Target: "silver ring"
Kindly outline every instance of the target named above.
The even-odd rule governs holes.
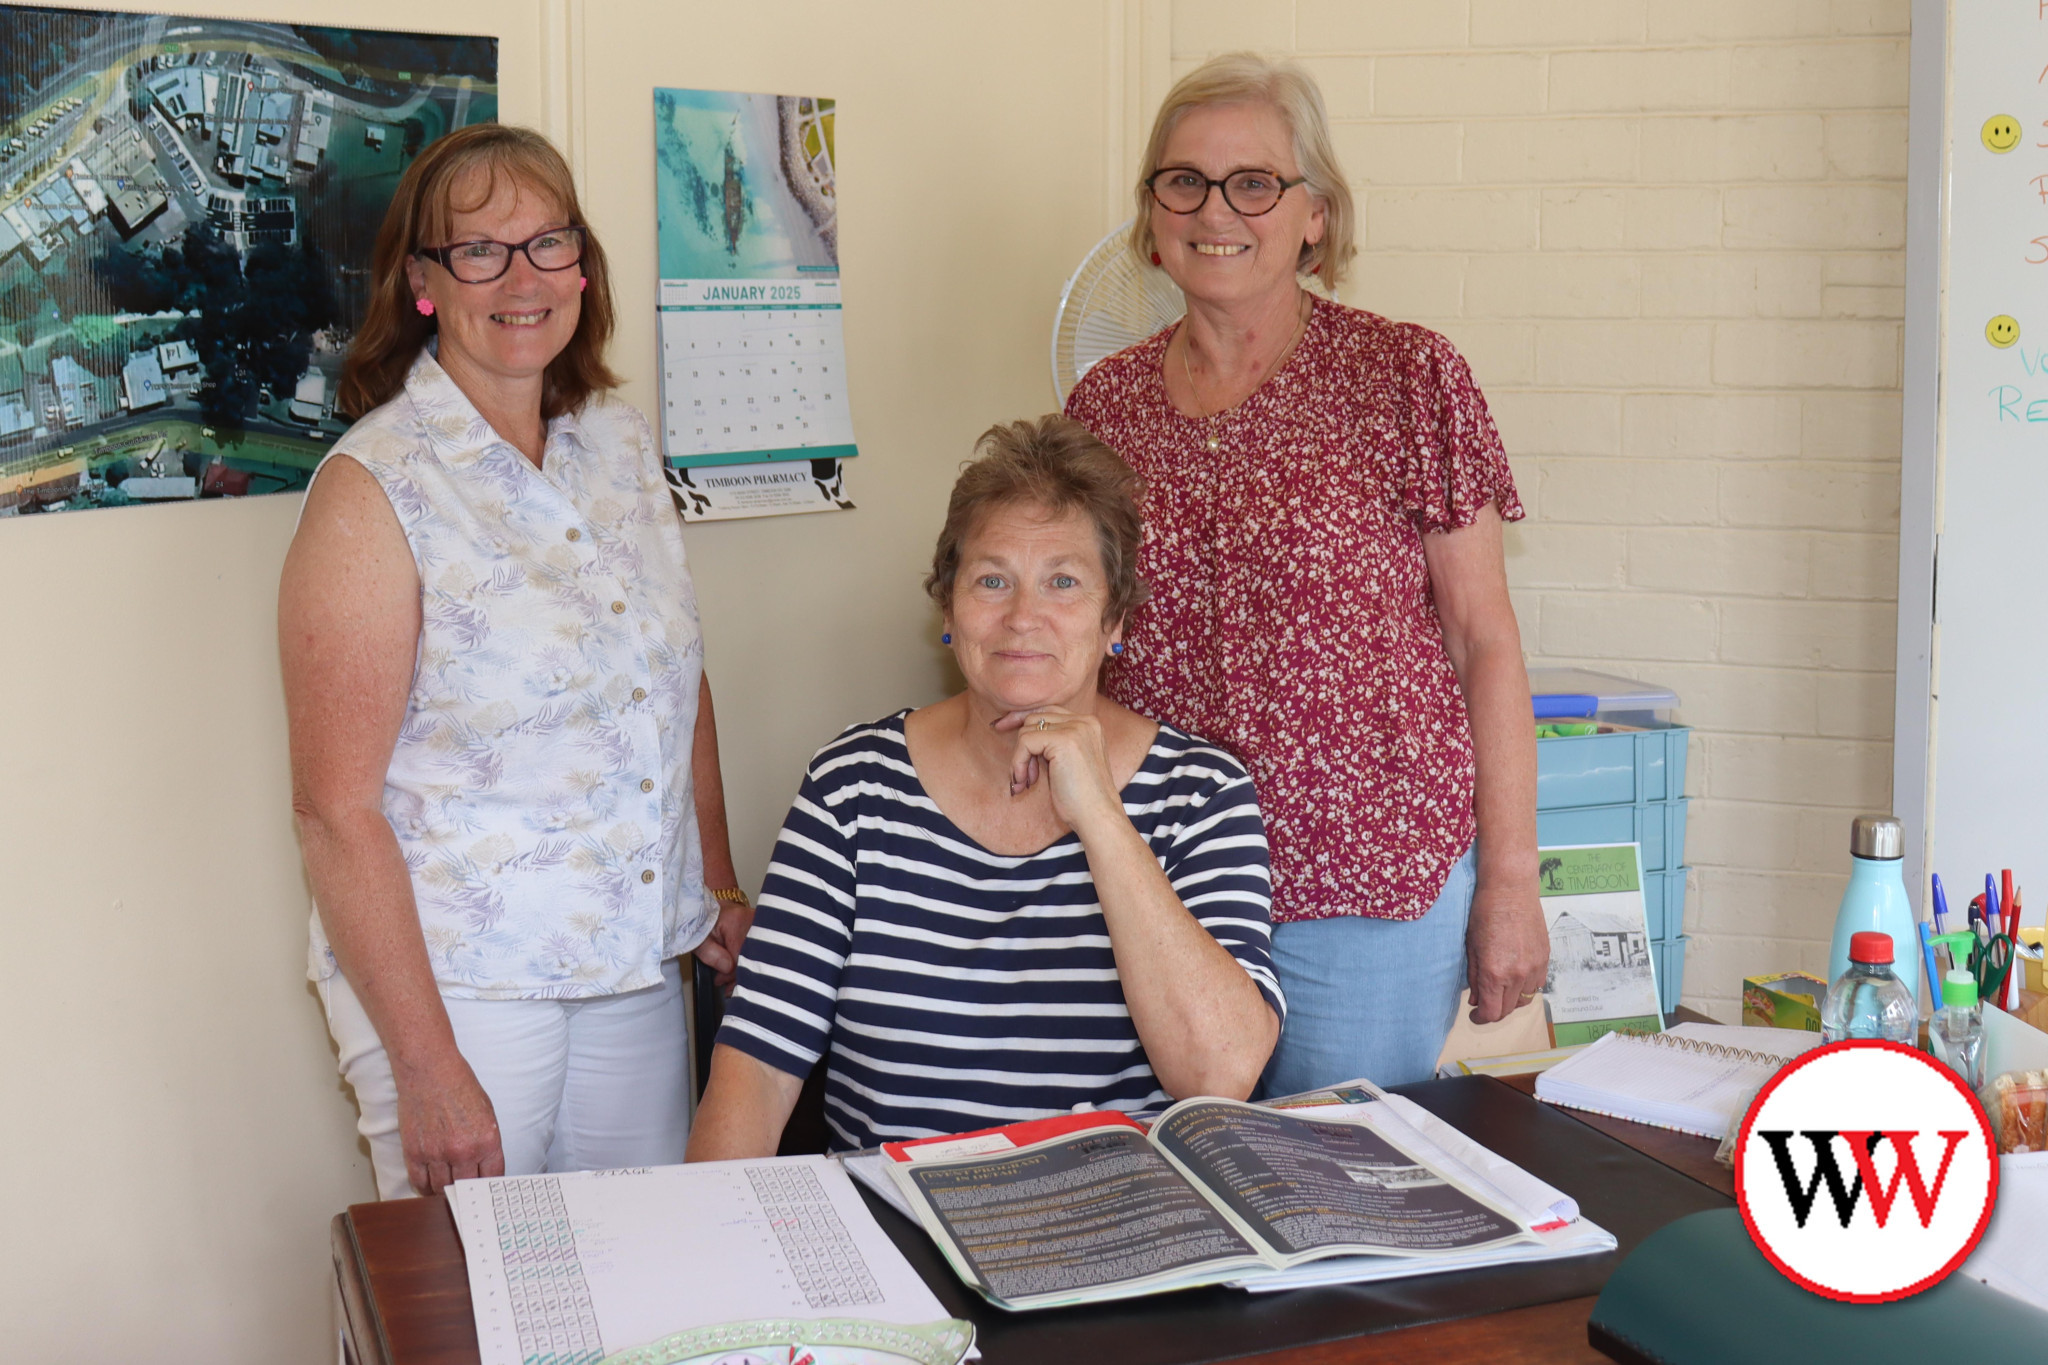
[[[1037,727],[1038,730],[1042,732],[1048,728],[1049,722],[1044,718],[1040,718]]]

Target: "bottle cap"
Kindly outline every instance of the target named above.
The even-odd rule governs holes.
[[[1903,858],[1903,831],[1901,822],[1890,814],[1872,814],[1856,816],[1852,823],[1851,852],[1854,857],[1878,860],[1897,860]]]
[[[1943,1007],[1958,1007],[1967,1008],[1977,1006],[1979,998],[1975,979],[1968,970],[1955,968],[1946,973],[1942,983],[1941,998]]]
[[[1849,957],[1852,962],[1867,964],[1891,964],[1894,960],[1894,952],[1891,935],[1876,931],[1861,931],[1851,934]]]

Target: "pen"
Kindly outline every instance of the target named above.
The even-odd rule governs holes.
[[[2000,903],[2009,934],[2017,925],[2015,887],[2011,868],[2002,869],[2000,881]]]
[[[1948,908],[1942,882],[1938,874],[1932,874],[1933,904],[1933,912],[1937,933],[1947,933],[1946,921],[1948,913]]]
[[[2012,941],[2006,927],[2012,903],[2012,884],[2009,869],[1997,881],[1987,871],[1986,882],[1987,920],[1994,938],[2006,934],[2009,945]],[[2013,1010],[2018,1003],[2012,974],[2009,970],[1998,986],[1995,1003],[2002,1009]]]
[[[1941,978],[1935,954],[1934,946],[1930,938],[1929,927],[1925,922],[1916,921],[1915,923],[1924,957],[1928,977],[1930,996],[1939,996]]]

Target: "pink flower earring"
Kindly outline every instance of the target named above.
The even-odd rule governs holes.
[[[425,297],[421,297],[416,300],[415,306],[419,314],[426,317],[434,316],[435,307],[432,301]]]
[[[588,280],[586,276],[579,276],[579,292],[587,290]]]

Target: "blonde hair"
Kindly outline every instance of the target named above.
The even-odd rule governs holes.
[[[1135,569],[1143,526],[1139,504],[1144,481],[1110,448],[1078,422],[1057,413],[990,427],[976,442],[977,459],[964,467],[953,489],[924,588],[941,609],[950,608],[965,543],[991,512],[1004,508],[1032,508],[1057,519],[1077,510],[1089,518],[1095,530],[1106,581],[1104,624],[1115,627],[1148,598],[1148,588]]]
[[[1325,208],[1324,234],[1319,242],[1303,246],[1296,273],[1316,273],[1332,290],[1341,281],[1354,254],[1355,207],[1345,176],[1335,154],[1323,97],[1315,81],[1296,62],[1271,60],[1249,51],[1218,55],[1181,78],[1167,93],[1157,114],[1144,154],[1135,190],[1136,217],[1130,244],[1142,263],[1149,265],[1156,245],[1150,222],[1153,204],[1146,181],[1159,169],[1164,147],[1181,118],[1192,109],[1219,104],[1263,104],[1275,110],[1290,131],[1295,159],[1306,190]]]
[[[566,346],[545,369],[541,415],[547,420],[579,409],[593,393],[618,386],[603,357],[615,325],[607,259],[578,202],[573,177],[562,155],[541,133],[524,128],[487,122],[456,129],[430,143],[403,173],[372,252],[371,291],[363,322],[345,359],[337,406],[357,418],[402,392],[408,370],[435,330],[433,321],[417,313],[405,265],[420,248],[445,245],[455,213],[473,211],[490,201],[502,180],[553,201],[567,225],[583,228],[584,244],[580,273],[586,278],[577,325]],[[474,172],[478,179],[472,203],[455,203],[458,186],[466,187]]]

